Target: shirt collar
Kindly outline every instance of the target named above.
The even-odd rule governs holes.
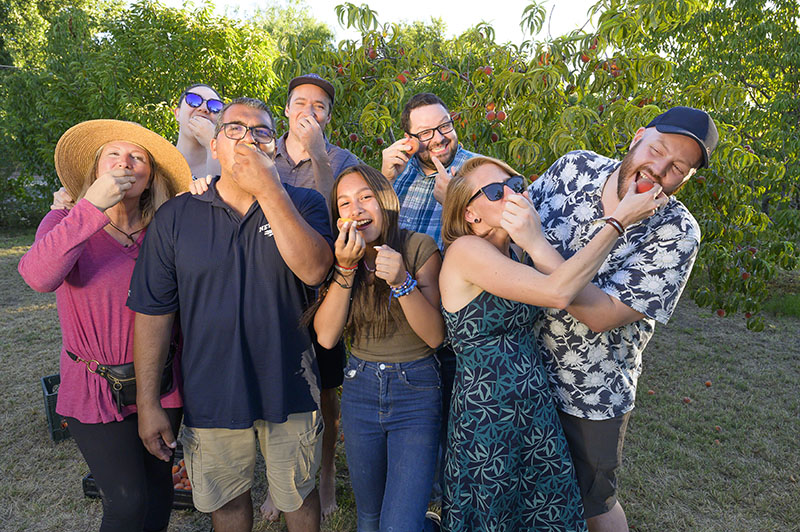
[[[219,182],[220,177],[219,175],[214,177],[206,192],[200,195],[193,196],[192,198],[209,203],[213,206],[225,209],[229,209],[231,207],[221,199],[216,188],[217,183]]]
[[[276,160],[278,156],[284,157],[289,162],[293,162],[295,167],[303,162],[311,159],[307,158],[300,161],[293,161],[289,155],[286,146],[286,140],[288,136],[288,131],[279,137],[276,143]],[[334,146],[330,142],[323,131],[323,139],[325,143],[325,147],[326,153],[330,154]]]
[[[217,174],[212,180],[207,189],[203,194],[197,195],[192,195],[191,192],[187,192],[194,199],[205,202],[215,204],[222,201],[219,197],[216,189],[216,185],[220,178]]]

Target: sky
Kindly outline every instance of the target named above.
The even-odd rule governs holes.
[[[481,22],[488,22],[494,27],[497,43],[520,43],[525,38],[519,25],[523,11],[528,4],[529,0],[493,0],[479,3],[468,0],[348,0],[355,5],[366,3],[377,13],[379,22],[408,22],[419,20],[426,22],[433,18],[443,18],[450,36],[456,35]],[[588,19],[588,10],[598,0],[545,0],[548,17],[541,33],[536,37],[540,40],[546,38],[549,32],[553,38],[583,26]],[[335,32],[336,40],[357,38],[358,34],[354,31],[346,32],[339,24],[333,7],[345,0],[301,0],[308,8],[313,17],[325,23]],[[237,8],[241,16],[252,12],[255,6],[254,2],[240,2],[233,0],[215,0],[216,11],[223,15],[229,8]],[[181,7],[183,0],[162,0],[168,6]],[[285,6],[285,1],[278,0],[270,2]],[[261,7],[268,6],[266,1]]]

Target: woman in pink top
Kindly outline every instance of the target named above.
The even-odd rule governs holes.
[[[55,291],[62,336],[60,363],[61,380],[56,411],[66,418],[71,432],[89,466],[103,496],[104,513],[100,531],[166,530],[173,496],[171,462],[162,462],[146,451],[139,438],[135,405],[116,407],[109,382],[93,371],[97,364],[116,365],[132,362],[134,313],[126,307],[128,287],[142,240],[157,208],[176,193],[187,188],[191,178],[190,169],[178,150],[162,137],[134,123],[111,120],[91,120],[72,127],[60,138],[54,155],[58,177],[72,197],[78,199],[73,209],[51,210],[40,223],[33,246],[21,259],[18,272],[33,289],[43,292]],[[182,403],[177,385],[161,398],[176,432],[180,425]],[[173,364],[173,381],[177,383],[177,365]],[[93,362],[88,365],[75,358]]]

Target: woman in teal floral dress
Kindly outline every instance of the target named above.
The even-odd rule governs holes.
[[[563,308],[593,279],[623,228],[652,214],[666,199],[658,186],[646,193],[636,194],[634,183],[605,226],[586,247],[565,262],[544,239],[537,213],[523,194],[525,180],[503,161],[478,156],[465,163],[448,188],[443,217],[443,235],[447,248],[440,276],[440,284],[446,324],[458,362],[451,409],[445,473],[443,529],[450,531],[585,531],[586,527],[569,452],[550,393],[544,368],[535,346],[532,325],[540,306]],[[530,256],[543,273],[509,258],[511,240]]]

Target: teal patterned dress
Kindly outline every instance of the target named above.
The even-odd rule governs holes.
[[[536,349],[532,327],[540,308],[482,292],[456,313],[443,312],[457,360],[457,366],[450,415],[445,471],[445,490],[443,502],[443,528],[450,532],[473,531],[511,532],[530,531],[586,531],[582,506],[567,445],[549,389],[542,361]]]

